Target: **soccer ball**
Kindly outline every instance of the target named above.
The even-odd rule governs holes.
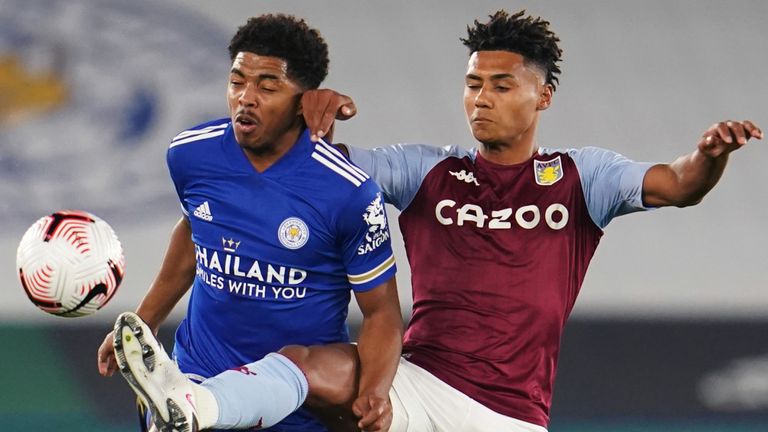
[[[113,229],[102,219],[83,211],[60,211],[41,218],[26,231],[19,244],[16,261],[21,283],[30,301],[41,310],[54,315],[69,317],[90,315],[102,307],[113,297],[123,278],[125,263],[122,247]]]

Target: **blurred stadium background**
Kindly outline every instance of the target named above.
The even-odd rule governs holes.
[[[359,118],[336,127],[338,140],[362,146],[409,142],[473,146],[460,103],[467,54],[458,41],[468,23],[501,8],[527,10],[550,20],[565,49],[561,84],[540,129],[540,144],[555,147],[594,145],[615,149],[637,160],[668,161],[691,150],[704,128],[722,119],[751,119],[768,129],[768,87],[763,76],[768,63],[768,3],[759,0],[705,1],[691,0],[471,1],[239,1],[0,0],[0,273],[0,383],[0,431],[134,431],[136,426],[131,392],[120,378],[100,379],[95,368],[96,349],[118,312],[134,308],[157,270],[170,229],[180,213],[165,167],[164,154],[170,138],[185,127],[226,113],[224,91],[229,64],[226,49],[230,35],[249,15],[285,11],[305,18],[325,36],[331,48],[331,72],[325,84],[355,97]],[[768,297],[765,170],[766,142],[757,142],[735,155],[720,185],[701,205],[681,211],[667,210],[617,219],[607,229],[566,332],[553,412],[552,432],[763,431],[768,428]],[[88,209],[112,223],[125,246],[128,276],[112,303],[95,316],[73,320],[46,316],[29,303],[15,277],[15,250],[22,233],[36,218],[61,208]],[[397,244],[404,317],[410,310],[409,276],[401,242]],[[185,308],[181,305],[161,334],[168,341]]]

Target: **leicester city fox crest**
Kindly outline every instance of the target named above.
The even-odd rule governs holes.
[[[292,250],[299,249],[307,243],[309,235],[309,230],[305,222],[299,218],[295,217],[289,217],[282,222],[278,229],[278,237],[282,245],[287,248]]]
[[[535,182],[540,185],[547,186],[552,185],[563,178],[563,170],[560,156],[557,157],[548,161],[542,161],[534,160]]]
[[[363,255],[376,249],[388,239],[390,235],[387,229],[387,222],[381,193],[379,192],[376,197],[367,207],[363,217],[368,226],[368,230],[365,236],[365,242],[358,249],[358,255]]]

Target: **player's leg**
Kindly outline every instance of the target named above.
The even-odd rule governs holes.
[[[356,346],[349,343],[309,346],[286,346],[277,352],[295,365],[306,377],[308,390],[305,405],[331,432],[360,431],[357,427],[358,418],[353,414],[351,407],[357,395],[360,371],[360,362]],[[251,402],[254,392],[269,393],[270,388],[256,387],[249,376],[227,371],[202,383],[215,394],[219,404],[219,421],[228,418],[235,418],[251,415],[259,408]],[[395,393],[390,392],[393,409],[393,432],[418,431],[429,431],[422,428],[411,429],[400,400]],[[250,371],[261,361],[243,367]],[[402,427],[394,428],[399,423]]]
[[[420,431],[447,432],[461,431],[466,432],[547,432],[544,427],[514,419],[495,412],[439,379],[424,369],[406,360],[401,359],[397,375],[393,384],[393,391],[398,393],[406,412],[409,416],[407,429],[397,429],[393,427],[390,432]]]
[[[332,432],[359,431],[357,424],[358,420],[352,411],[351,406],[357,394],[360,362],[356,345],[340,343],[308,347],[293,345],[282,348],[279,353],[287,357],[303,371],[309,384],[309,389],[305,406],[314,415]]]
[[[280,352],[287,356],[305,372],[309,382],[309,396],[305,405],[315,415],[333,432],[360,431],[357,427],[357,417],[352,413],[351,405],[356,397],[359,380],[359,358],[356,345],[347,344],[330,345],[309,347],[291,346],[283,348]],[[420,388],[421,381],[413,378],[408,372],[409,361],[401,360],[389,394],[393,412],[393,417],[389,432],[435,432],[432,423],[420,400],[420,393],[425,390]],[[405,368],[401,373],[401,367],[405,364]]]
[[[357,420],[352,414],[351,405],[355,398],[358,380],[359,361],[356,349],[353,345],[342,343],[307,347],[303,346],[288,346],[275,353],[270,354],[262,360],[225,372],[204,381],[200,384],[214,394],[218,405],[218,419],[215,426],[219,428],[241,428],[247,426],[259,426],[266,427],[273,424],[276,416],[262,417],[264,412],[278,413],[284,417],[297,409],[305,402],[307,408],[334,431],[357,431],[356,424]],[[274,400],[273,393],[277,390],[289,389],[282,380],[292,381],[294,377],[301,377],[303,389],[299,399],[287,403]],[[265,373],[270,371],[273,378],[266,381]],[[264,399],[266,395],[267,400],[262,403],[254,402],[259,398]],[[285,371],[292,371],[291,377],[285,377]],[[280,365],[281,373],[275,367]]]
[[[202,429],[215,428],[231,429],[253,427],[267,427],[275,424],[300,407],[307,395],[307,382],[301,370],[287,358],[279,354],[271,354],[259,361],[221,374],[200,384],[193,383],[179,369],[175,362],[169,358],[146,324],[134,313],[124,313],[119,316],[115,325],[115,354],[121,373],[144,403],[151,409],[156,428],[163,432],[195,432]],[[219,387],[225,387],[223,392],[217,392]]]
[[[305,406],[332,432],[359,431],[357,424],[358,419],[351,410],[351,406],[356,397],[359,384],[360,362],[356,345],[346,344],[334,344],[328,345],[307,347],[299,346],[288,346],[278,351],[289,358],[304,371],[309,383],[309,394]],[[411,382],[406,374],[401,374],[399,368],[393,380],[393,386],[389,393],[393,416],[389,432],[428,432],[433,431],[430,421],[418,399],[418,383]]]
[[[389,395],[392,406],[393,414],[392,424],[388,432],[435,432],[436,430],[421,400],[423,392],[431,390],[420,387],[423,384],[410,373],[409,369],[412,364],[406,360],[401,358]]]
[[[466,403],[470,407],[468,417],[459,429],[463,431],[474,432],[548,432],[545,427],[502,415],[475,401],[468,398]],[[457,430],[452,428],[442,430]]]

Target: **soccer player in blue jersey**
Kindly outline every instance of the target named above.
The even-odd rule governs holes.
[[[560,42],[543,19],[500,11],[484,23],[476,21],[463,41],[471,52],[464,84],[464,102],[468,123],[479,145],[475,149],[405,145],[368,150],[349,148],[350,156],[380,184],[387,200],[401,210],[400,223],[412,271],[413,311],[404,343],[404,352],[389,396],[394,410],[391,431],[546,432],[562,331],[580,290],[587,268],[605,228],[614,217],[655,207],[695,205],[708,193],[722,175],[730,153],[743,147],[750,138],[761,139],[764,133],[750,121],[723,121],[707,129],[693,151],[668,164],[637,163],[613,152],[597,148],[557,149],[539,147],[535,142],[539,116],[550,106],[559,74]],[[310,129],[319,136],[329,129],[336,114],[345,119],[355,113],[350,99],[331,91],[305,92],[302,105]],[[301,363],[304,372],[328,370],[329,363],[308,361]],[[350,384],[339,375],[339,386]]]
[[[122,314],[98,351],[99,373],[109,376],[118,368],[144,404],[150,408],[155,426],[162,431],[194,431],[204,429],[256,428],[279,431],[324,431],[323,426],[298,408],[308,399],[356,407],[364,427],[376,430],[376,424],[388,424],[388,393],[401,350],[402,322],[394,277],[395,267],[381,192],[374,182],[336,149],[325,144],[311,142],[302,117],[300,99],[303,92],[317,88],[327,74],[328,50],[318,32],[292,16],[266,15],[252,18],[238,30],[228,47],[232,62],[227,90],[230,117],[195,126],[173,137],[166,158],[184,217],[175,225],[161,270],[135,313]],[[162,322],[191,285],[188,313],[176,332],[173,362],[154,338]],[[345,321],[352,290],[364,315],[357,350],[351,347]],[[298,365],[305,361],[332,365],[317,371],[302,371]],[[328,377],[345,376],[344,393]],[[191,387],[188,376],[203,383]],[[247,405],[250,414],[241,415]]]

